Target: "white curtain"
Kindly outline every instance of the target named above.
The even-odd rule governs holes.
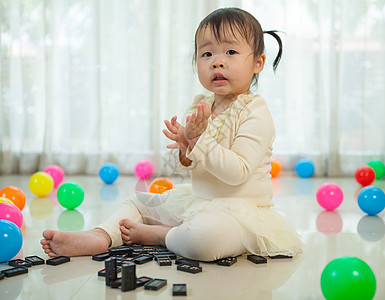
[[[271,66],[277,51],[277,44],[270,36],[265,37],[268,59],[257,89],[267,100],[276,125],[277,135],[274,154],[288,170],[292,168],[299,157],[313,158],[317,175],[351,175],[357,167],[372,159],[385,160],[385,1],[343,0],[251,0],[247,1],[169,0],[45,0],[0,0],[0,173],[31,173],[53,163],[61,165],[68,174],[95,174],[103,162],[111,161],[117,163],[121,173],[130,174],[139,159],[149,159],[154,163],[157,173],[167,174],[171,172],[162,157],[168,141],[162,134],[163,120],[178,114],[180,119],[196,93],[202,92],[192,64],[193,43],[195,30],[201,19],[217,7],[236,6],[246,9],[258,18],[264,30],[280,29],[284,45],[283,58],[275,75]]]

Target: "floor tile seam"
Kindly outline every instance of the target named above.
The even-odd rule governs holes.
[[[94,278],[94,274],[90,274],[89,278],[79,287],[71,297],[69,297],[69,300],[71,300],[75,299],[75,297],[82,289],[88,282],[93,276]]]

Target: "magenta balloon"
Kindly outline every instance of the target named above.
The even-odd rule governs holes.
[[[146,180],[152,177],[154,170],[154,168],[151,162],[144,160],[142,161],[140,161],[136,164],[134,172],[137,177],[142,180]]]
[[[21,212],[18,207],[13,204],[7,203],[0,203],[0,220],[7,220],[12,222],[18,226],[20,228],[21,228],[23,221],[23,216]]]
[[[323,183],[318,189],[316,195],[317,200],[320,206],[327,210],[333,210],[340,206],[342,202],[343,198],[343,193],[341,189],[337,184],[331,183]]]
[[[54,165],[50,165],[44,169],[44,172],[48,174],[52,177],[54,184],[54,188],[58,187],[63,180],[65,175],[65,174],[63,170],[60,166]]]

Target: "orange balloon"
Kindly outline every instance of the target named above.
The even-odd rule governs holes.
[[[22,211],[25,206],[26,202],[26,197],[23,191],[19,188],[15,186],[9,186],[0,190],[0,197],[3,197],[8,199],[12,201],[14,205],[15,205]]]
[[[272,168],[270,172],[271,176],[274,177],[278,176],[280,174],[282,167],[282,166],[281,162],[277,159],[273,159],[272,163],[271,161],[271,166]]]
[[[169,179],[165,177],[158,177],[154,179],[150,185],[149,192],[152,193],[162,194],[163,193],[166,191],[174,188],[174,186],[173,182]]]

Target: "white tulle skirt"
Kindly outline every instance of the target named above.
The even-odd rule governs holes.
[[[206,199],[197,197],[192,194],[192,189],[190,184],[176,185],[174,189],[167,191],[161,195],[156,194],[144,193],[136,194],[135,204],[144,216],[152,219],[164,224],[168,224],[174,226],[190,220],[194,216],[205,211],[222,211],[227,213],[237,220],[240,225],[241,238],[246,249],[251,253],[264,256],[285,255],[293,256],[302,251],[303,244],[297,232],[290,222],[283,216],[278,213],[271,207],[258,207],[252,203],[250,199],[226,198]]]

